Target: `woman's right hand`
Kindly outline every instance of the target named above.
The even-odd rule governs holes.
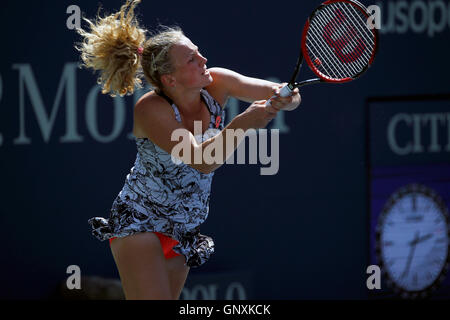
[[[275,118],[280,109],[272,106],[266,107],[266,100],[261,100],[259,101],[254,101],[241,115],[242,118],[244,118],[248,128],[255,128],[253,129],[265,128],[271,120]]]

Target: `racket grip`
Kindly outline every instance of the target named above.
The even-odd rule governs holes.
[[[280,91],[280,95],[281,97],[285,97],[290,96],[292,91],[289,86],[290,85],[285,85]],[[265,106],[267,107],[271,105],[270,100],[276,96],[272,96],[268,101],[267,99]]]
[[[290,85],[287,85],[283,87],[280,91],[280,96],[283,97],[287,97],[291,95],[292,91],[289,86]]]

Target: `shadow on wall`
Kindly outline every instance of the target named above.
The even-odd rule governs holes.
[[[65,281],[62,281],[57,287],[54,292],[49,298],[53,300],[124,300],[125,298],[120,280],[116,279],[108,279],[95,276],[81,277],[81,289],[68,289]]]

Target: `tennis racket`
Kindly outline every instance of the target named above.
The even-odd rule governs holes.
[[[323,82],[330,83],[344,83],[360,77],[370,66],[373,62],[377,49],[378,31],[368,23],[370,14],[365,6],[355,0],[330,0],[323,3],[314,10],[306,22],[303,30],[300,51],[294,72],[289,83],[280,90],[280,96],[285,97],[289,96],[294,89],[307,85]],[[295,82],[304,59],[317,78]],[[271,97],[266,103],[266,107],[270,105]]]

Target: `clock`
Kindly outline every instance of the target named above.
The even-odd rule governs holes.
[[[401,188],[393,193],[386,203],[378,219],[376,231],[376,253],[384,279],[389,287],[400,297],[409,299],[430,297],[446,277],[449,266],[449,238],[450,232],[448,210],[442,199],[430,188],[420,184],[411,184]]]

